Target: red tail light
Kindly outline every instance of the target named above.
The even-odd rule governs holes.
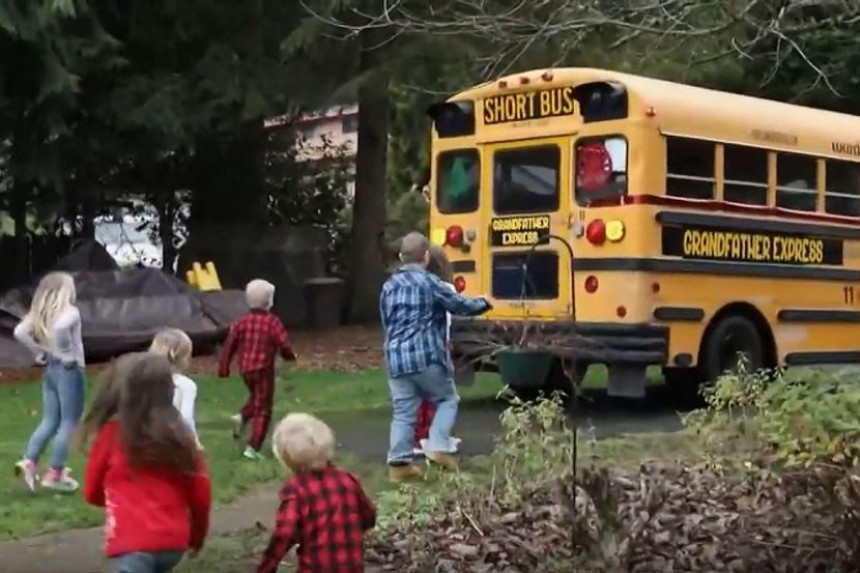
[[[463,245],[464,233],[462,227],[456,225],[449,227],[446,231],[446,244],[455,247],[459,247]]]
[[[579,144],[576,149],[576,168],[577,188],[584,192],[590,192],[599,191],[605,187],[611,178],[613,167],[611,157],[602,141],[592,141]]]
[[[598,279],[594,276],[588,276],[585,281],[585,288],[586,292],[591,293],[595,293],[599,286]]]
[[[466,286],[466,280],[461,276],[459,276],[454,279],[454,286],[457,292],[461,293],[465,290]]]
[[[587,225],[585,233],[587,240],[594,245],[602,245],[606,239],[606,230],[604,222],[600,219],[595,219]]]

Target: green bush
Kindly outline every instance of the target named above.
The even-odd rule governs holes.
[[[699,436],[712,461],[731,462],[781,469],[801,466],[808,467],[818,461],[853,467],[860,463],[860,392],[858,375],[849,371],[829,372],[805,369],[774,372],[748,372],[742,366],[738,373],[724,376],[703,392],[707,406],[686,416],[685,425]]]

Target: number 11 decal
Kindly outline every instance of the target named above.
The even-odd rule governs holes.
[[[844,303],[849,305],[853,305],[855,299],[854,290],[854,286],[845,286],[843,289],[844,299]]]

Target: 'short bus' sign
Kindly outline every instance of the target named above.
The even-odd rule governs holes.
[[[545,215],[535,216],[496,218],[491,221],[491,230],[490,245],[495,246],[507,247],[540,245],[549,243],[550,223],[550,217]]]
[[[574,87],[561,87],[551,89],[520,93],[498,95],[485,98],[483,102],[483,121],[485,125],[490,125],[569,115],[575,114]]]
[[[665,226],[662,230],[663,254],[691,259],[716,260],[749,263],[760,263],[802,265],[843,265],[843,242],[838,239],[816,238],[802,235],[765,232],[750,232],[686,226],[682,227]]]

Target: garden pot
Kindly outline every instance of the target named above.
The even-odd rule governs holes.
[[[542,351],[519,350],[499,352],[496,356],[498,370],[503,383],[513,388],[541,388],[544,384],[554,357],[550,354]]]

